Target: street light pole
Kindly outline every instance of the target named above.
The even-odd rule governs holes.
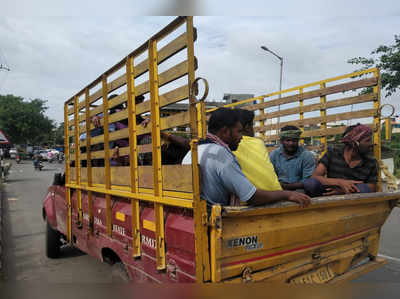
[[[268,52],[269,52],[278,58],[280,61],[280,92],[282,91],[282,85],[283,69],[283,57],[280,56],[275,53],[271,50],[264,46],[261,46],[261,50],[262,49]],[[281,98],[281,92],[279,95],[279,98]]]

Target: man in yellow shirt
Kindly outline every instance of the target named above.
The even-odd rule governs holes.
[[[240,121],[243,127],[242,133],[244,134],[237,150],[233,152],[235,155],[244,174],[253,185],[258,189],[270,191],[277,191],[282,189],[272,164],[269,158],[269,154],[262,140],[254,137],[254,131],[253,126],[255,117],[254,112],[242,109],[238,109],[240,112]]]

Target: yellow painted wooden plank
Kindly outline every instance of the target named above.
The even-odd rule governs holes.
[[[186,37],[184,33],[169,43],[159,50],[159,64],[173,55],[184,49],[187,46],[183,43],[186,42]],[[78,92],[76,96],[80,96],[86,88],[90,89],[100,83],[103,75],[109,76],[125,66],[125,59],[123,59],[91,83],[85,87],[82,91]],[[175,29],[185,22],[186,17],[178,17],[169,24],[164,28],[157,34],[154,36],[163,36],[166,34],[172,33]],[[124,79],[124,75],[122,75],[116,79],[109,84],[108,89],[110,92],[120,87],[125,84]],[[148,45],[148,41],[147,41],[127,56],[135,58],[139,56],[146,50]],[[137,77],[148,71],[147,70],[148,61],[146,60],[136,66],[138,70],[136,76]],[[91,103],[102,97],[102,90],[97,90],[99,91],[94,92],[90,100],[90,104]],[[83,102],[80,107],[81,108],[85,107],[84,106]],[[69,114],[73,114],[73,111],[69,111]],[[68,100],[67,103],[71,101],[72,100]],[[195,33],[195,39],[197,36]]]
[[[152,221],[150,221],[146,219],[144,219],[143,222],[143,228],[151,231],[155,232],[156,228],[155,227],[155,223]]]
[[[317,117],[307,118],[303,120],[294,120],[290,121],[282,122],[278,125],[274,124],[261,127],[256,127],[255,130],[256,132],[264,130],[268,131],[269,130],[274,130],[282,128],[283,126],[290,125],[303,126],[322,123],[332,122],[345,120],[362,118],[373,117],[377,114],[377,109],[366,109],[352,112],[348,112],[329,115],[322,117]]]
[[[259,115],[255,116],[255,121],[259,121],[261,120],[275,118],[279,116],[285,116],[299,113],[300,115],[303,113],[308,112],[317,111],[321,109],[327,109],[334,108],[356,104],[370,102],[374,101],[377,95],[373,93],[369,94],[361,95],[360,96],[348,97],[340,99],[327,101],[325,104],[321,103],[312,104],[306,105],[301,106],[282,110],[280,112],[276,111],[264,114],[265,115]]]

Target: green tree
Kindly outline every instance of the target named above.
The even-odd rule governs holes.
[[[383,44],[371,52],[372,57],[370,58],[358,57],[350,59],[347,62],[352,64],[361,65],[363,66],[360,70],[368,69],[374,66],[379,68],[381,73],[381,81],[382,89],[386,92],[385,96],[387,97],[392,95],[398,89],[400,89],[400,35],[394,35],[395,43],[392,45],[387,46]],[[370,89],[366,89],[362,92],[364,93],[373,91]]]
[[[64,145],[64,123],[62,122],[53,130],[54,138],[54,143],[57,145]]]
[[[51,133],[54,127],[54,121],[48,118],[44,113],[47,110],[46,101],[38,99],[27,101],[20,97],[12,95],[0,95],[0,127],[9,138],[12,143],[17,144],[41,144],[47,142],[51,135]]]

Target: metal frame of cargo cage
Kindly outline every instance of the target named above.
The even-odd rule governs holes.
[[[266,142],[275,141],[279,139],[278,130],[286,125],[298,125],[303,132],[300,141],[304,145],[304,138],[309,137],[319,137],[322,146],[308,147],[310,149],[322,149],[321,156],[326,152],[328,144],[327,136],[330,136],[343,133],[347,126],[340,126],[327,128],[327,123],[330,122],[368,117],[373,117],[373,123],[368,125],[373,129],[374,155],[379,162],[381,159],[381,118],[380,93],[380,74],[379,69],[375,68],[368,69],[318,81],[275,92],[225,105],[223,107],[232,108],[238,107],[259,112],[255,117],[256,124],[254,128],[259,137]],[[373,108],[363,110],[327,115],[327,109],[353,105],[368,102],[373,102]],[[328,101],[325,96],[372,86],[372,92],[330,101]],[[280,122],[280,117],[299,114],[299,119],[294,121]],[[320,117],[305,118],[304,113],[320,110]],[[320,97],[320,103],[316,103],[308,105],[304,105],[304,100]],[[298,107],[281,110],[281,105],[287,104],[298,102]],[[320,124],[320,128],[316,130],[304,130],[304,125]],[[345,79],[353,79],[353,81],[339,84],[327,87],[327,84]],[[267,113],[264,109],[276,107],[277,111]],[[265,122],[274,118],[278,118],[276,123],[265,124]],[[373,74],[370,78],[355,80],[355,79],[369,74]],[[381,190],[381,179],[379,174],[378,190]],[[206,111],[208,114],[218,108],[214,108]],[[268,133],[274,131],[276,135],[268,135]],[[268,99],[281,95],[282,98]],[[308,88],[315,88],[310,91],[303,91]],[[385,121],[386,123],[390,120],[386,117]],[[386,132],[386,136],[390,135]]]
[[[200,198],[199,166],[195,162],[192,166],[192,192],[180,192],[164,190],[161,160],[161,142],[160,131],[174,126],[160,119],[160,108],[165,105],[189,98],[189,117],[184,117],[179,121],[170,121],[175,127],[185,123],[190,125],[191,141],[191,153],[194,161],[198,160],[197,143],[205,134],[204,102],[197,100],[195,96],[195,77],[196,59],[194,55],[194,42],[196,38],[196,30],[193,26],[193,17],[178,17],[163,29],[67,101],[64,107],[65,123],[66,188],[68,213],[67,220],[67,238],[70,243],[72,239],[72,214],[71,197],[72,191],[77,191],[78,222],[82,222],[82,191],[87,192],[89,208],[89,222],[93,224],[93,192],[104,194],[106,199],[106,219],[107,235],[112,238],[112,218],[111,195],[130,199],[132,211],[132,250],[134,258],[141,257],[139,201],[154,203],[155,213],[156,259],[157,270],[164,270],[166,266],[164,226],[164,205],[193,209],[194,220],[196,277],[198,282],[210,280],[208,253],[208,244],[207,233],[207,219],[206,202]],[[124,100],[119,98],[108,101],[108,93],[126,84],[127,89],[126,96],[128,116],[129,148],[122,154],[130,154],[130,185],[125,188],[111,184],[112,173],[110,165],[110,154],[109,141],[119,139],[120,135],[104,130],[104,136],[90,137],[90,130],[94,128],[90,121],[91,113],[103,113],[102,126],[107,129],[110,122],[123,118],[108,114],[111,102],[115,106]],[[153,188],[139,188],[139,171],[137,155],[140,151],[137,141],[137,136],[147,131],[137,125],[135,116],[147,111],[151,111],[151,120]],[[105,184],[93,184],[93,169],[90,162],[92,158],[100,156],[90,149],[94,139],[96,143],[104,142]],[[170,80],[163,78],[163,74],[158,74],[158,64],[186,48],[188,60],[170,69],[174,77]],[[175,98],[168,102],[159,95],[159,87],[175,79],[182,78],[184,74],[188,76],[187,85],[170,92],[170,98]],[[184,24],[187,31],[158,51],[157,43]],[[80,160],[87,158],[87,182],[82,182]],[[136,105],[135,96],[146,93],[150,91],[150,101]],[[135,87],[135,78],[149,71],[149,81]],[[109,76],[124,68],[126,73],[113,81],[108,83]],[[135,66],[134,59],[148,51],[148,59]],[[103,104],[94,108],[91,104],[102,97]],[[70,139],[74,137],[74,152],[71,158]],[[90,89],[101,83],[101,89],[91,94]],[[86,141],[81,145],[80,133],[86,133]],[[80,153],[80,146],[86,146],[86,154]],[[71,169],[70,162],[75,159],[75,170]],[[78,126],[82,121],[86,122],[85,126]],[[79,102],[81,95],[85,99]],[[70,115],[75,117],[69,121]],[[74,181],[70,178],[74,174]]]

